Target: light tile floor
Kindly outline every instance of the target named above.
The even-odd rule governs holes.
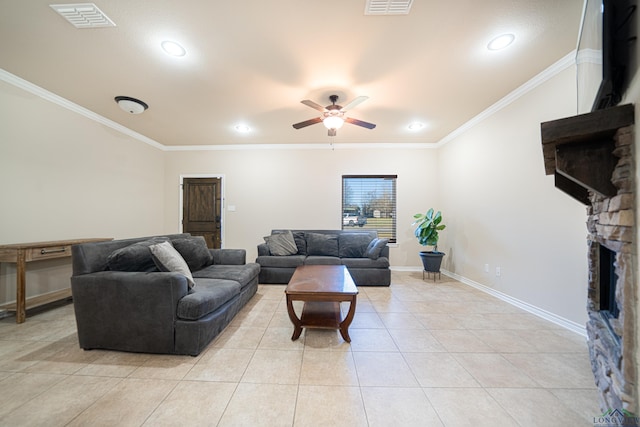
[[[0,426],[178,426],[482,426],[593,426],[593,417],[600,414],[585,340],[581,337],[458,282],[443,277],[437,283],[422,280],[421,273],[393,272],[390,288],[359,288],[356,316],[350,330],[352,344],[345,343],[336,330],[305,330],[298,341],[291,342],[292,327],[286,312],[283,285],[260,285],[258,293],[218,338],[197,357],[136,354],[106,351],[84,351],[78,348],[73,308],[71,304],[30,316],[24,324],[16,325],[13,316],[0,321]]]

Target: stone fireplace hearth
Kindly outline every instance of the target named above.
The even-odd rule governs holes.
[[[634,245],[634,204],[632,159],[633,127],[626,127],[618,131],[615,136],[616,151],[620,158],[612,180],[618,191],[614,197],[606,197],[593,193],[588,211],[589,282],[588,305],[589,320],[587,324],[591,360],[597,386],[603,392],[601,405],[606,408],[625,409],[637,415],[635,390],[637,379],[635,364],[636,303],[635,286],[633,279]],[[606,270],[607,256],[603,256],[603,247],[611,251],[613,260],[615,287],[615,303],[618,307],[607,307],[606,300],[608,296],[602,286],[607,280],[602,270]],[[610,314],[617,308],[617,318]]]
[[[637,303],[635,270],[638,256],[635,238],[635,216],[634,125],[634,109],[631,104],[541,124],[546,173],[555,175],[556,187],[587,206],[587,235],[589,275],[587,308],[589,319],[587,323],[588,343],[595,383],[600,392],[600,405],[602,410],[624,410],[638,415],[637,383],[638,379],[636,354],[638,346]]]

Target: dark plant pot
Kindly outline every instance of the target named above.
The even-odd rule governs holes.
[[[423,263],[424,271],[437,273],[440,272],[441,263],[445,253],[441,252],[427,251],[421,251],[419,254]]]

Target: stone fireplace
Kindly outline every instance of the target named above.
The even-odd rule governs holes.
[[[587,238],[589,275],[587,308],[588,312],[587,332],[588,344],[595,382],[599,392],[601,410],[625,410],[638,415],[637,382],[638,378],[636,354],[638,345],[636,265],[638,258],[635,229],[635,193],[636,189],[634,165],[634,105],[624,105],[542,124],[542,140],[546,173],[555,175],[556,187],[587,206]]]

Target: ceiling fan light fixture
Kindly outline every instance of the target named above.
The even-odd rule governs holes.
[[[116,96],[114,99],[120,108],[125,111],[132,114],[139,114],[143,113],[147,108],[148,110],[148,105],[144,102],[135,98],[124,96]]]
[[[323,123],[327,129],[339,129],[343,126],[344,122],[344,118],[337,116],[329,116],[325,118],[324,117]]]
[[[369,98],[365,96],[360,96],[343,106],[336,104],[338,100],[338,95],[331,95],[329,98],[332,104],[325,107],[310,100],[302,100],[301,103],[322,113],[322,115],[292,125],[294,129],[299,129],[322,122],[329,131],[328,136],[336,136],[336,130],[341,128],[345,122],[354,125],[370,129],[376,128],[375,124],[352,118],[353,117],[345,117],[345,112]]]

